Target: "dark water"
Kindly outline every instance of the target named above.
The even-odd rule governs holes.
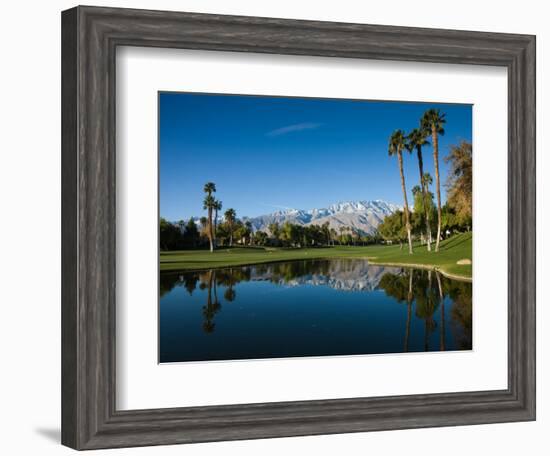
[[[180,273],[162,273],[160,279],[160,362],[218,360],[413,352],[449,350],[472,350],[472,288],[470,283],[451,280],[431,271],[369,265],[364,260],[308,260]]]

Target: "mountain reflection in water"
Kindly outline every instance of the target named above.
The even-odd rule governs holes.
[[[472,350],[472,283],[451,280],[434,271],[370,265],[364,260],[332,259],[295,261],[177,273],[160,273],[160,362],[363,354],[442,350]]]

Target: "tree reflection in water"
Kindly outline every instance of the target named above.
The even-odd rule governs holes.
[[[182,286],[191,296],[197,288],[206,291],[206,303],[202,309],[204,333],[212,333],[215,329],[215,317],[222,309],[222,302],[231,303],[238,300],[237,288],[241,282],[264,281],[283,286],[296,286],[303,285],[328,286],[342,291],[359,292],[371,292],[375,290],[383,290],[387,296],[406,305],[406,320],[404,333],[403,352],[410,351],[411,328],[414,316],[423,321],[423,349],[427,352],[430,348],[430,336],[439,328],[438,350],[446,350],[446,332],[450,330],[455,340],[457,349],[472,349],[472,288],[471,283],[450,280],[436,271],[368,265],[364,260],[303,260],[297,261],[176,273],[160,273],[160,296],[167,294],[176,286]],[[446,321],[445,304],[451,304],[450,311],[447,316],[451,321]],[[222,291],[218,297],[218,286]]]
[[[415,315],[424,321],[424,350],[428,352],[430,336],[439,326],[439,351],[447,350],[445,340],[446,336],[445,303],[446,298],[452,301],[451,315],[455,328],[462,331],[455,331],[455,336],[461,335],[456,345],[461,349],[471,349],[472,343],[471,283],[447,279],[437,271],[414,269],[402,269],[398,274],[386,272],[379,282],[379,288],[384,290],[387,295],[393,298],[398,302],[407,302],[407,316],[405,334],[404,351],[407,352],[409,343],[412,307],[414,302],[416,308]],[[439,308],[439,324],[434,317]]]
[[[205,306],[203,306],[202,311],[204,318],[203,329],[205,333],[213,333],[215,326],[213,320],[215,316],[221,309],[221,305],[218,300],[216,281],[216,273],[213,269],[207,272],[207,278],[205,282],[201,282],[201,289],[207,288],[207,302]]]

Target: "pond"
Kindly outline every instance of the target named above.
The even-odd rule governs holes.
[[[472,283],[451,280],[434,271],[369,265],[366,260],[332,259],[296,261],[175,273],[160,273],[159,340],[160,363],[191,361],[250,359],[314,356],[374,354],[472,349]]]

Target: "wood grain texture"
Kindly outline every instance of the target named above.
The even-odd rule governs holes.
[[[77,174],[77,118],[76,112],[77,100],[77,67],[76,10],[70,10],[62,16],[62,143],[62,280],[61,288],[62,304],[62,372],[62,441],[73,447],[78,446],[76,441],[77,405],[76,370],[78,354],[76,348],[77,332],[78,278],[76,273],[77,255]]]
[[[535,44],[534,36],[243,17],[88,7],[78,7],[62,13],[62,318],[62,443],[76,449],[87,449],[260,438],[532,420],[535,416]],[[500,391],[437,394],[143,410],[117,411],[115,407],[115,318],[115,235],[116,231],[115,202],[115,50],[120,45],[355,58],[503,66],[508,68],[509,101],[508,196],[509,224],[508,308],[509,312],[508,389]]]

